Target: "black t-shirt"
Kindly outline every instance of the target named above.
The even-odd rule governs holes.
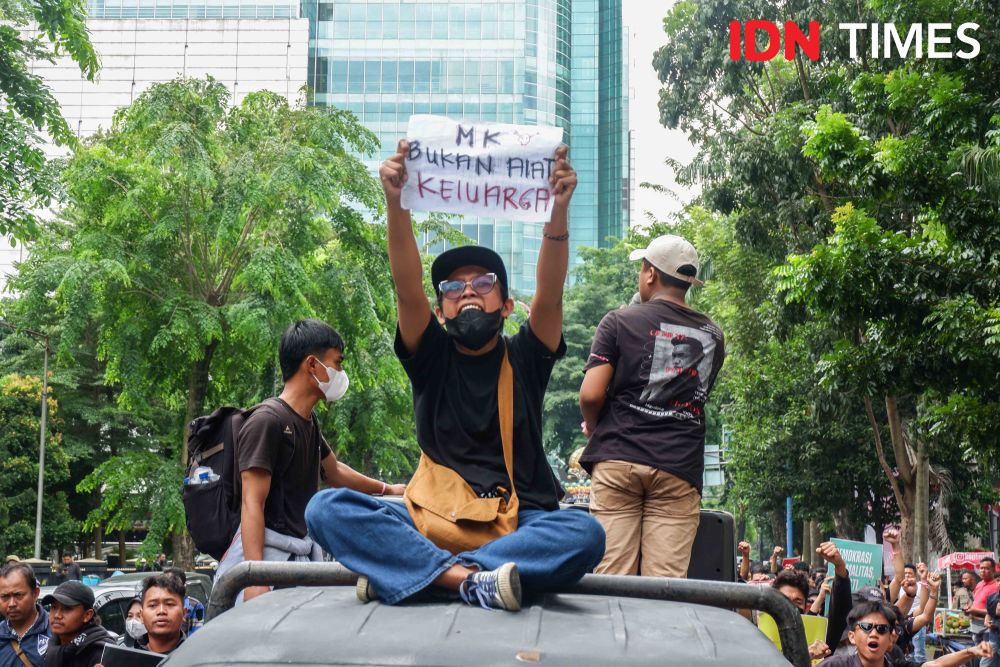
[[[703,480],[705,425],[704,406],[724,360],[724,334],[707,316],[677,304],[658,299],[609,312],[598,325],[585,371],[604,364],[615,367],[606,402],[596,428],[581,459],[581,463],[589,471],[600,461],[621,460],[648,465],[670,473],[689,482],[701,491]]]
[[[514,379],[514,482],[521,509],[557,509],[562,490],[547,461],[542,444],[541,417],[543,398],[555,361],[566,353],[563,339],[553,354],[535,336],[526,322],[515,336],[506,337],[490,352],[480,356],[462,355],[436,318],[431,315],[414,356],[409,356],[397,329],[395,350],[412,384],[418,445],[435,462],[455,470],[482,497],[496,496],[498,487],[510,488],[502,451],[497,398],[498,378],[506,345]]]
[[[271,472],[271,483],[264,510],[265,527],[283,534],[301,538],[306,536],[307,530],[304,515],[306,505],[319,488],[321,461],[332,453],[320,430],[315,414],[306,420],[280,398],[271,398],[258,405],[244,423],[236,440],[238,463],[240,472],[253,468],[260,468]]]

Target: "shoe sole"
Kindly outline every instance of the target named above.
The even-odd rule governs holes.
[[[512,611],[519,611],[521,608],[521,586],[518,569],[515,563],[507,563],[498,568],[498,591],[505,610]]]
[[[356,595],[359,601],[363,603],[367,603],[373,601],[375,597],[370,587],[369,580],[366,576],[360,575],[358,578],[356,586]]]

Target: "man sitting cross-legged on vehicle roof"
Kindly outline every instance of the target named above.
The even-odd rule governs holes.
[[[542,400],[554,363],[566,351],[562,335],[562,294],[568,261],[567,209],[577,176],[567,161],[565,146],[556,152],[551,182],[554,203],[550,222],[546,225],[537,264],[537,285],[528,320],[514,337],[501,336],[504,319],[512,312],[505,265],[493,250],[471,246],[454,248],[438,256],[432,267],[432,281],[438,297],[433,314],[423,289],[421,261],[408,212],[400,204],[408,145],[401,141],[397,153],[381,165],[380,174],[388,205],[388,250],[398,303],[398,326],[395,350],[413,386],[417,439],[423,454],[417,473],[406,489],[407,507],[389,503],[349,490],[325,490],[313,498],[305,512],[310,534],[343,564],[362,575],[357,593],[364,602],[376,597],[392,605],[432,585],[458,592],[467,603],[515,611],[521,606],[521,587],[532,593],[574,583],[598,564],[604,552],[604,529],[586,513],[573,510],[557,511],[561,489],[549,466],[542,447],[541,424]],[[432,474],[447,477],[472,498],[469,504],[516,520],[516,530],[471,548],[446,550],[417,530],[408,506],[418,518],[427,506],[416,490]],[[488,520],[460,516],[462,508],[456,507],[457,526],[468,535]],[[501,423],[508,424],[511,383],[513,428],[501,429]],[[513,448],[512,465],[504,454]]]

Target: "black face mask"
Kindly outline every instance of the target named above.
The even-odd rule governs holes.
[[[447,333],[459,344],[471,350],[478,350],[497,337],[503,324],[503,317],[500,309],[491,313],[487,313],[474,308],[470,308],[461,312],[454,318],[447,318],[445,322]]]

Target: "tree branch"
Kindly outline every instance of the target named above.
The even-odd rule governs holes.
[[[719,103],[712,98],[711,102],[715,107],[723,112],[731,118],[739,123],[747,130],[754,134],[762,137],[765,136],[763,132],[756,130],[750,126],[740,117],[734,114],[724,107],[718,104]]]
[[[256,217],[260,208],[251,210],[248,214],[247,218],[233,252],[222,280],[216,291],[219,303],[216,305],[221,305],[225,303],[227,294],[233,280],[238,269],[247,240],[255,224]]]
[[[811,102],[812,98],[809,92],[808,79],[798,51],[796,50],[795,58],[796,68],[805,102]]]
[[[871,398],[867,394],[864,398],[865,410],[874,435],[874,440],[878,461],[888,479],[898,506],[902,509],[904,506],[904,497],[893,472],[887,461],[878,423],[874,414]]]
[[[886,394],[885,401],[892,445],[896,461],[896,467],[903,484],[909,486],[914,482],[914,470],[908,454],[907,448],[903,434],[902,424],[895,396]]]

